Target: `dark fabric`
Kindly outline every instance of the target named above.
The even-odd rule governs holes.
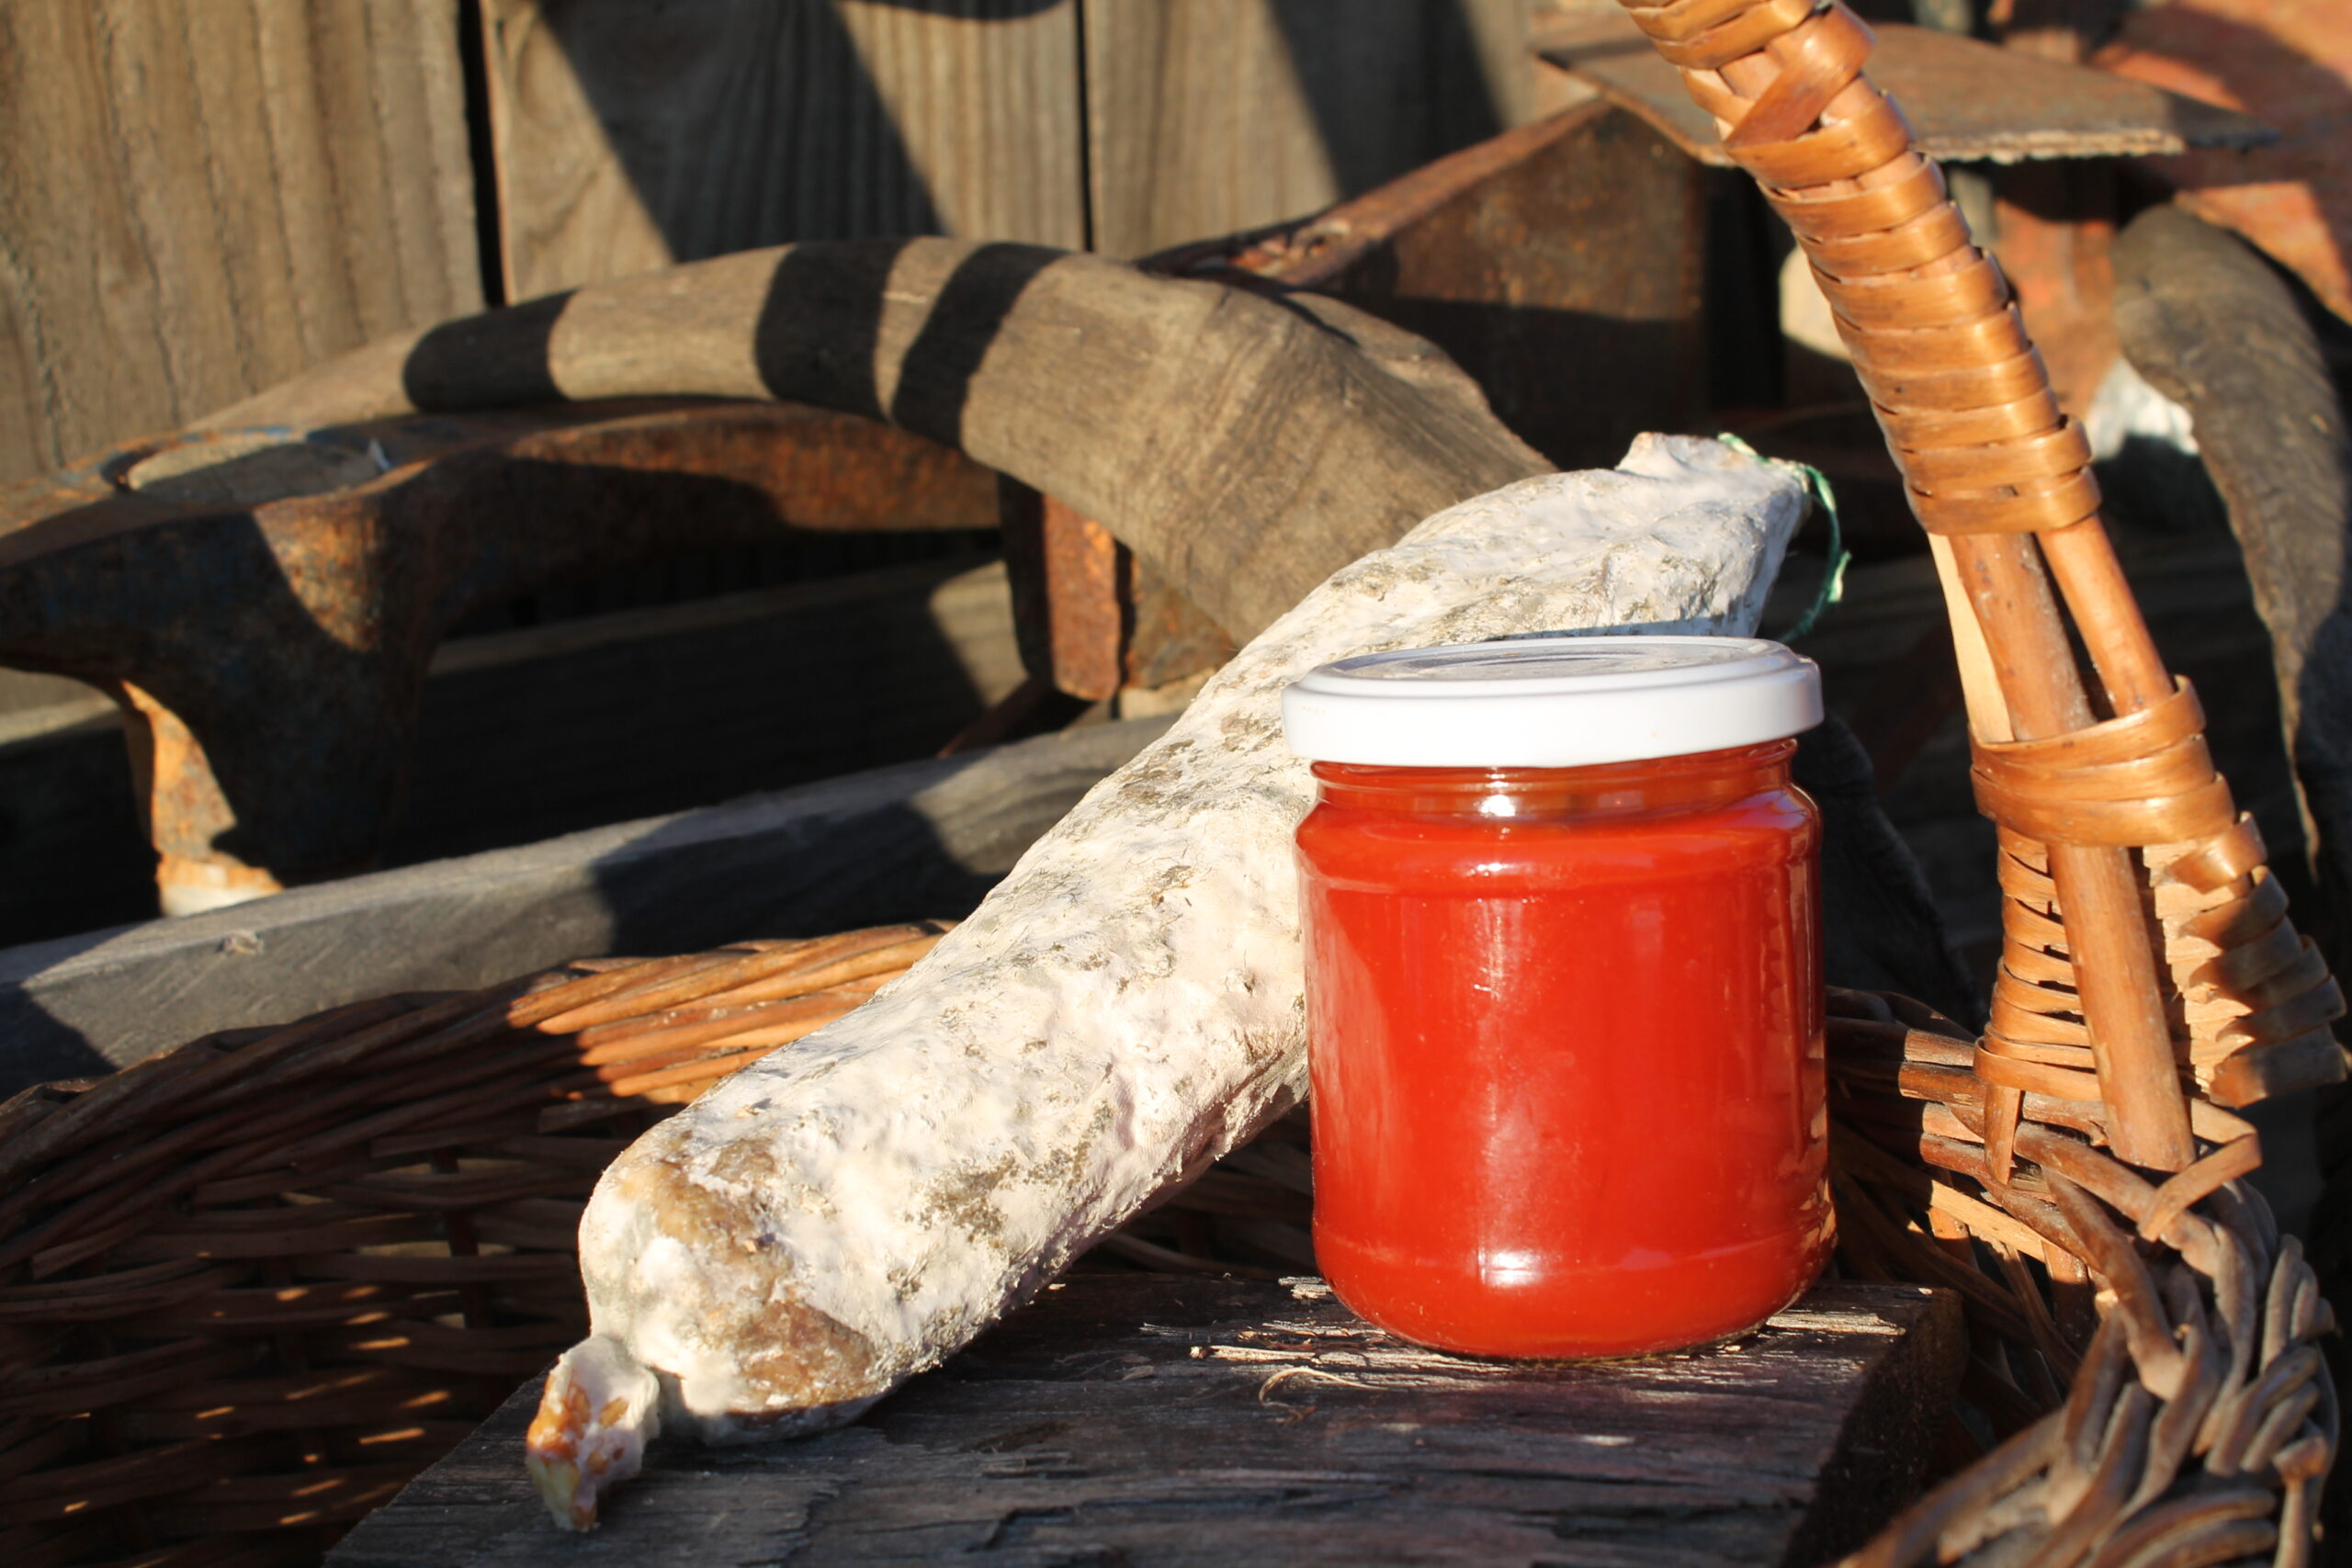
[[[1822,726],[1801,738],[1793,769],[1796,783],[1817,803],[1823,821],[1822,879],[1826,978],[1834,986],[1906,993],[1973,1029],[1983,1026],[1984,1001],[1956,957],[1921,869],[1879,803],[1870,758],[1851,730],[1833,714]]]

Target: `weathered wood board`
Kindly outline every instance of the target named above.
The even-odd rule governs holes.
[[[1094,249],[1123,257],[1300,217],[1530,118],[1535,93],[1523,0],[1084,0],[1088,159]]]
[[[880,769],[695,811],[597,829],[538,843],[302,888],[212,913],[0,952],[0,1097],[33,1082],[107,1070],[217,1029],[295,1019],[323,1008],[401,990],[472,987],[577,956],[674,953],[757,936],[793,936],[932,915],[962,915],[1082,794],[1167,728],[1165,717],[1085,728],[986,751]]]
[[[372,338],[481,308],[478,249],[455,6],[441,0],[10,0],[0,18],[0,483],[29,476],[134,434],[187,422]]]
[[[636,0],[484,0],[482,14],[505,288],[513,300],[683,261],[795,240],[936,233],[1085,247],[1077,0],[928,0],[916,6],[879,0],[697,0],[655,7]]]
[[[1826,1285],[1739,1341],[1694,1354],[1588,1367],[1479,1361],[1419,1348],[1368,1327],[1314,1280],[1272,1283],[1080,1272],[843,1431],[797,1442],[725,1450],[659,1444],[644,1474],[611,1504],[596,1534],[560,1537],[523,1471],[521,1437],[537,1398],[537,1381],[329,1554],[330,1568],[488,1568],[563,1562],[702,1568],[719,1563],[846,1564],[978,1560],[993,1563],[1164,1565],[1384,1562],[1809,1565],[1863,1540],[1917,1486],[1965,1349],[1956,1298],[1912,1286]]]
[[[388,863],[402,864],[510,845],[929,756],[1023,679],[1003,567],[963,557],[457,639],[437,650],[425,690],[409,805]]]
[[[425,686],[406,802],[381,863],[400,867],[718,803],[742,795],[928,756],[1023,679],[1003,569],[962,557],[456,638],[441,646]],[[0,717],[0,948],[146,919],[155,909],[154,855],[139,818],[129,757],[115,704],[89,688],[56,682],[79,699]],[[576,602],[617,582],[549,591]]]
[[[630,0],[484,0],[483,21],[505,288],[514,299],[667,264],[787,241],[910,233],[1022,241],[1128,255],[1312,211],[1529,117],[1536,69],[1526,54],[1525,0],[702,0],[656,8]]]

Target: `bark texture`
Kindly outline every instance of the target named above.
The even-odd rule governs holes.
[[[1114,261],[1035,246],[919,239],[804,244],[735,254],[560,294],[372,345],[216,415],[207,425],[328,424],[406,412],[654,394],[776,398],[876,417],[951,446],[1099,521],[1238,638],[1256,634],[1330,573],[1444,507],[1551,467],[1495,419],[1476,384],[1427,342],[1337,302],[1303,296],[1276,300],[1208,283],[1153,276]]]

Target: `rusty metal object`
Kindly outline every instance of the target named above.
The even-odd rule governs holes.
[[[2184,152],[2193,148],[2248,148],[2271,138],[2269,105],[2260,103],[2261,119],[2200,99],[2045,58],[2007,51],[1955,35],[1896,23],[1874,23],[1873,80],[1901,106],[1921,152],[1943,160],[2012,161]],[[1537,42],[1542,58],[1580,77],[1656,126],[1693,159],[1727,167],[1713,120],[1685,94],[1679,76],[1620,15],[1600,14],[1546,32]],[[2314,18],[2331,0],[2309,0]]]
[[[1145,266],[1329,295],[1437,344],[1478,383],[1501,421],[1561,468],[1614,465],[1636,433],[1696,428],[1706,410],[1704,174],[1633,116],[1595,102],[1503,133],[1298,222],[1160,254]]]
[[[1997,229],[1990,242],[2025,324],[2046,365],[2061,411],[2079,421],[2120,353],[2112,319],[2113,267],[2110,255],[2119,198],[2115,164],[2104,161],[2032,164],[2001,170],[1993,178]]]
[[[0,502],[19,522],[0,533],[0,660],[101,684],[126,710],[168,908],[192,909],[366,865],[398,800],[426,653],[469,604],[527,586],[785,525],[890,528],[943,502],[942,527],[993,525],[995,478],[944,447],[982,451],[1011,472],[1054,477],[1242,631],[1281,612],[1305,585],[1440,506],[1544,468],[1543,458],[1498,422],[1471,381],[1427,343],[1331,300],[1295,311],[1040,248],[919,240],[780,246],[603,285],[372,344],[238,406],[165,446],[209,442],[209,464],[146,445]],[[579,413],[485,415],[502,438],[480,443],[458,413],[565,393],[796,397],[856,416],[736,408],[745,438],[729,443],[707,403],[600,445]],[[1125,575],[1120,659],[1161,679],[1193,672],[1230,649],[1223,634],[1114,552],[1107,576]],[[1151,389],[1133,367],[1182,348],[1189,372],[1257,389],[1227,406]],[[873,312],[930,311],[904,341],[876,344]],[[1184,431],[1180,457],[1148,449],[1163,407]],[[337,428],[240,434],[232,425],[290,416]],[[1077,659],[1078,608],[1063,607],[1064,664]],[[1064,678],[1092,691],[1104,673],[1072,664]],[[1090,569],[1070,581],[1098,598],[1105,571]],[[1049,645],[1040,691],[1061,705]],[[1098,312],[1075,340],[1059,311]],[[880,415],[941,447],[870,422]]]
[[[397,807],[425,659],[468,605],[662,551],[755,538],[775,527],[986,527],[999,521],[994,477],[951,452],[865,419],[731,403],[616,409],[576,406],[393,419],[317,431],[210,432],[138,446],[0,499],[0,514],[23,520],[0,536],[0,660],[90,680],[122,705],[167,908],[186,911],[364,867]],[[1161,271],[1204,271],[1267,289],[1317,288],[1436,339],[1486,384],[1501,416],[1562,462],[1611,462],[1638,429],[1687,427],[1702,412],[1700,174],[1630,118],[1598,106],[1495,139],[1320,216],[1299,244],[1219,242]],[[955,744],[998,739],[1051,726],[1121,690],[1167,688],[1230,657],[1232,638],[1094,522],[1026,491],[1007,539],[1033,679]],[[1401,340],[1387,350],[1430,356],[1423,380],[1461,377],[1422,345]],[[1558,374],[1577,364],[1609,367],[1608,376]]]
[[[1544,458],[1498,422],[1472,382],[1427,343],[1334,300],[1295,310],[1043,247],[909,238],[772,246],[597,285],[372,344],[209,418],[208,439],[280,419],[342,429],[287,432],[288,441],[366,438],[368,423],[595,397],[747,398],[810,404],[893,424],[1053,487],[1103,519],[1238,632],[1257,630],[1328,572],[1450,503],[1544,470]],[[169,772],[198,752],[151,717],[172,714],[208,766],[148,789],[169,895],[185,907],[365,864],[398,791],[425,649],[471,603],[501,587],[693,544],[737,502],[749,526],[791,522],[804,488],[822,492],[862,471],[882,476],[891,513],[920,502],[896,493],[902,462],[872,469],[787,436],[701,456],[650,446],[644,473],[571,439],[533,437],[488,459],[465,451],[316,498],[229,505],[208,535],[157,495],[119,495],[154,451],[125,454],[24,500],[0,543],[0,659],[146,694],[145,763]],[[951,465],[956,528],[994,523],[994,476],[951,454],[874,427],[854,438]],[[1231,396],[1199,398],[1134,371],[1166,364]],[[490,522],[480,543],[441,527],[469,511]],[[292,648],[292,677],[272,655]]]
[[[1003,551],[1013,596],[1016,633],[1025,668],[1068,695],[1089,703],[1112,697],[1125,682],[1123,657],[1127,637],[1126,590],[1133,558],[1104,527],[1060,502],[1007,479],[1001,484]]]
[[[1104,700],[1128,688],[1155,688],[1220,665],[1235,652],[1235,642],[1191,601],[1157,576],[1101,524],[1025,486],[1006,479],[1000,487],[1002,541],[1024,667],[1053,688],[1085,704]]]
[[[2352,30],[2341,0],[2176,0],[2173,4],[2131,12],[2118,39],[2095,58],[2105,68],[2212,104],[2254,111],[2283,133],[2276,141],[2244,153],[2193,152],[2153,161],[2154,170],[2177,188],[2179,202],[2210,222],[2233,230],[2299,276],[2337,316],[2352,321]]]
[[[1048,496],[1042,506],[1041,538],[1046,592],[1042,618],[1057,687],[1071,694],[1095,701],[1112,696],[1126,682],[1124,658],[1134,565],[1132,557],[1102,525]]]
[[[996,522],[995,477],[953,450],[870,420],[790,405],[673,400],[421,416],[311,432],[233,433],[136,445],[0,500],[17,521],[0,536],[0,661],[90,681],[121,704],[167,910],[185,912],[363,868],[375,854],[400,800],[425,670],[435,646],[468,609],[533,588],[688,548],[757,541],[784,527],[842,531],[987,528]],[[375,476],[351,486],[355,465]]]

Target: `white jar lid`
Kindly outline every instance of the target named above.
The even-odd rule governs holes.
[[[1366,765],[1443,767],[1570,767],[1684,755],[1786,739],[1820,723],[1824,715],[1817,665],[1778,643],[1754,638],[1623,635],[1541,637],[1364,655],[1321,666],[1287,687],[1283,701],[1285,735],[1294,751],[1308,760]]]

